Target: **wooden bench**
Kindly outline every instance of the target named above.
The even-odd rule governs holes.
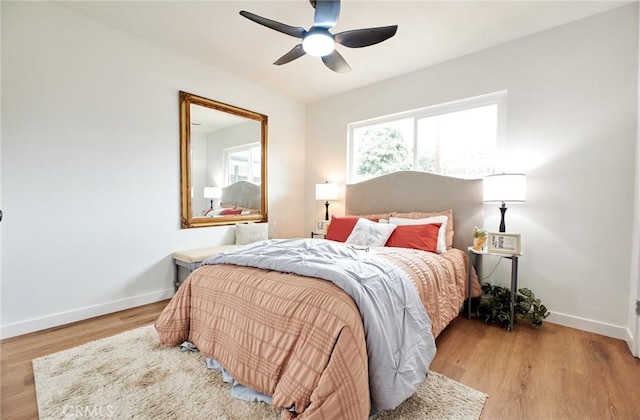
[[[172,254],[175,266],[175,273],[174,288],[176,292],[179,287],[189,274],[199,267],[205,259],[219,253],[231,250],[238,247],[238,245],[219,245],[217,246],[194,249],[189,250],[177,251]],[[182,267],[188,271],[185,276],[180,276],[180,267]]]

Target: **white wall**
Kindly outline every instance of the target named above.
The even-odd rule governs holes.
[[[266,114],[269,118],[269,218],[276,235],[286,237],[303,235],[303,204],[304,141],[304,106],[278,94],[172,53],[50,3],[2,2],[2,157],[1,188],[5,217],[2,223],[1,322],[3,338],[169,297],[172,292],[173,269],[170,254],[176,250],[234,242],[232,227],[180,229],[178,90],[182,90]]]
[[[2,241],[1,239],[3,235],[2,232],[2,227],[3,225],[0,220],[0,303],[1,305],[2,293],[1,283],[2,263]],[[1,131],[2,121],[0,117],[0,175],[2,174],[2,138]],[[2,73],[3,63],[2,56],[0,53],[0,99],[2,94],[2,82],[1,84],[2,77]],[[0,176],[0,211],[4,210],[3,209],[2,202],[2,183],[1,181],[2,177]],[[0,4],[0,23],[2,20],[2,8]],[[0,114],[1,114],[1,105],[2,101],[0,100]],[[0,313],[0,324],[1,322],[1,311]],[[1,39],[1,33],[0,36]]]
[[[547,320],[621,338],[628,338],[629,279],[630,275],[635,164],[638,66],[638,3],[547,31],[322,101],[307,106],[307,191],[313,191],[313,184],[329,178],[345,180],[347,123],[502,90],[508,90],[507,131],[508,150],[501,161],[501,170],[526,172],[528,176],[528,196],[526,205],[511,205],[507,213],[507,231],[522,232],[524,256],[520,264],[520,287],[530,287],[554,314]],[[309,230],[314,219],[322,216],[322,207],[308,192],[306,202],[306,220]],[[486,227],[497,229],[500,215],[496,205],[485,205]],[[499,270],[490,282],[508,284],[507,270]],[[338,214],[344,208],[338,203],[331,208]]]
[[[637,108],[637,117],[638,125],[636,128],[636,161],[635,184],[634,221],[632,234],[631,255],[631,266],[628,321],[628,330],[635,333],[627,339],[630,348],[634,356],[640,357],[640,314],[636,313],[636,301],[640,301],[640,70],[638,76],[637,96],[639,104]],[[638,37],[639,41],[638,50],[638,65],[640,69],[640,28],[639,26]],[[640,6],[638,9],[638,19],[640,22]]]

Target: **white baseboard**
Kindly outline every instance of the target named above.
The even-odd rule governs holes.
[[[634,338],[629,330],[627,328],[627,336],[625,340],[633,356],[637,358],[640,358],[640,354],[636,353],[637,346],[635,344]]]
[[[0,339],[3,339],[42,330],[107,314],[171,298],[174,293],[173,289],[166,289],[161,291],[97,305],[78,309],[33,319],[8,325],[0,326]]]
[[[610,337],[622,340],[628,343],[632,333],[625,327],[573,316],[556,312],[551,312],[549,316],[544,321],[565,326],[585,331]]]

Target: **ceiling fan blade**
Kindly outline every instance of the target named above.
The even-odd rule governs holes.
[[[350,71],[351,69],[347,62],[346,63],[345,59],[335,50],[330,54],[322,57],[322,60],[327,67],[336,72],[341,73],[345,73]]]
[[[340,11],[340,0],[316,0],[315,2],[314,27],[319,27],[329,29],[336,25]]]
[[[288,25],[266,18],[257,15],[250,12],[244,11],[240,11],[239,14],[248,19],[266,27],[297,38],[302,38],[306,32],[305,28],[299,27],[295,27]]]
[[[364,47],[376,44],[394,36],[397,30],[397,24],[392,26],[368,28],[346,31],[336,34],[334,38],[335,42],[350,48],[357,48]]]
[[[299,44],[294,47],[288,52],[272,64],[279,65],[285,64],[294,60],[306,54],[302,47],[302,44]]]

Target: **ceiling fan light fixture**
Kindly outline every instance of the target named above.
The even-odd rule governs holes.
[[[335,42],[333,37],[327,32],[317,32],[309,32],[304,38],[302,42],[302,46],[306,54],[318,57],[322,57],[331,54],[335,47]]]
[[[244,10],[240,11],[240,15],[256,23],[271,29],[302,40],[289,51],[272,63],[279,66],[300,58],[306,54],[321,58],[325,66],[336,73],[345,73],[351,70],[350,66],[335,48],[335,43],[350,48],[361,48],[377,44],[390,38],[396,34],[398,25],[375,27],[344,31],[334,35],[329,31],[337,25],[340,12],[341,0],[310,0],[311,5],[315,8],[313,24],[308,30],[298,26],[293,26],[260,16]]]

